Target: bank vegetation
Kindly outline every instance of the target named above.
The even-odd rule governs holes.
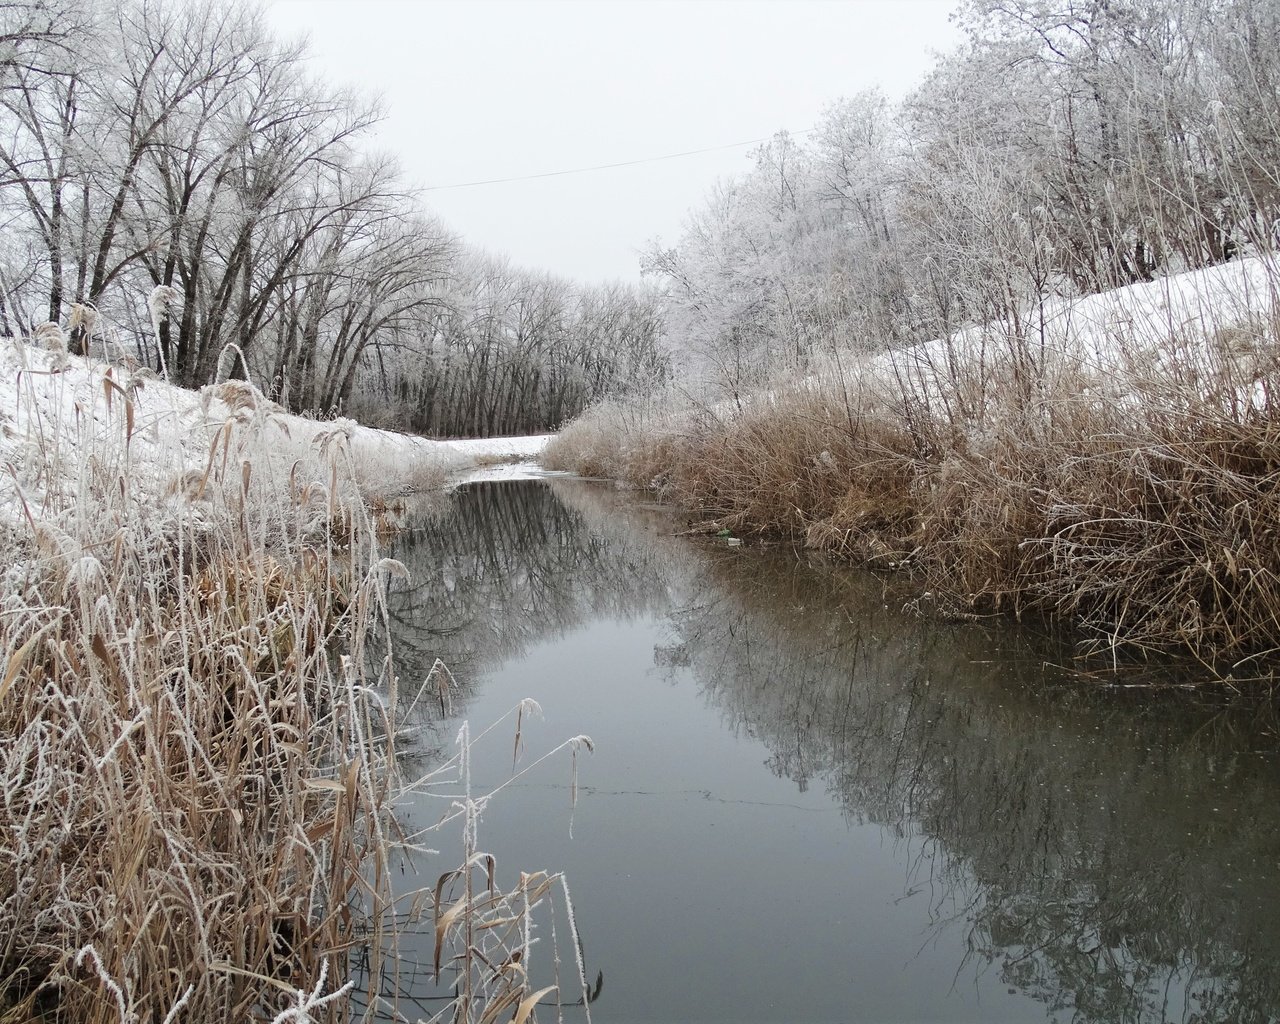
[[[401,940],[406,931],[433,934],[441,1020],[507,1020],[534,992],[532,944],[546,914],[564,914],[568,891],[559,875],[494,864],[477,844],[482,794],[469,787],[469,740],[423,764],[400,756],[422,724],[423,711],[449,696],[437,677],[405,677],[386,602],[408,571],[380,549],[396,522],[395,504],[378,487],[403,478],[408,438],[390,437],[381,448],[346,422],[317,425],[289,416],[244,382],[229,381],[198,396],[135,372],[16,342],[0,348],[0,371],[11,382],[0,405],[0,553],[0,794],[0,1021],[336,1021],[406,1019],[402,973],[420,968]],[[441,795],[441,821],[410,829],[398,810],[407,794]],[[420,453],[427,478],[440,480],[441,467]],[[406,885],[407,864],[425,873]]]
[[[784,536],[884,569],[912,571],[919,607],[955,617],[1009,612],[1077,625],[1081,651],[1114,664],[1175,652],[1196,659],[1217,679],[1269,678],[1276,663],[1280,590],[1275,538],[1280,457],[1277,226],[1280,221],[1280,65],[1270,41],[1280,32],[1280,7],[1269,0],[1084,2],[1051,8],[1029,0],[970,0],[957,15],[968,36],[901,105],[872,92],[836,103],[806,140],[780,134],[757,151],[752,171],[720,186],[690,216],[678,245],[651,249],[648,266],[665,283],[671,343],[692,355],[680,370],[686,384],[639,401],[602,403],[566,429],[548,454],[549,464],[653,487],[716,529]]]

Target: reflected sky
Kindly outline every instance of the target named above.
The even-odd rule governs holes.
[[[581,766],[577,808],[571,811],[569,761],[551,763],[497,798],[485,814],[479,838],[505,871],[564,868],[570,879],[589,972],[605,978],[591,1015],[598,1021],[832,1021],[857,1020],[1268,1021],[1280,1015],[1280,837],[1273,721],[1258,708],[1221,708],[1191,697],[1084,686],[1046,667],[1059,658],[1045,641],[1015,629],[941,624],[902,614],[902,601],[869,575],[812,564],[801,552],[719,547],[606,485],[559,480],[464,487],[444,512],[403,537],[394,553],[410,567],[413,583],[391,595],[406,679],[444,657],[459,681],[454,717],[422,727],[443,750],[463,715],[478,727],[532,695],[546,714],[524,737],[531,752],[581,732],[593,736],[597,752]],[[511,770],[509,730],[482,743],[473,756],[478,785],[498,785]],[[425,798],[404,808],[408,824],[430,823],[441,810]]]

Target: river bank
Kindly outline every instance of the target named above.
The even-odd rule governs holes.
[[[405,570],[379,550],[399,494],[443,485],[483,463],[536,449],[542,441],[455,445],[287,415],[245,382],[231,381],[190,393],[146,371],[99,364],[9,340],[0,344],[0,574],[0,634],[5,650],[0,693],[0,1018],[92,1021],[265,1018],[347,1021],[352,957],[377,975],[403,910],[387,888],[390,859],[401,844],[394,806],[404,786],[395,756],[401,716],[422,680],[400,680],[381,614],[389,582]],[[523,984],[512,977],[502,982],[519,1002]],[[462,908],[457,923],[484,911]]]
[[[1018,320],[969,329],[941,341],[869,357],[834,353],[816,360],[809,373],[748,396],[670,393],[652,400],[601,405],[568,426],[547,449],[543,464],[650,488],[712,530],[791,538],[877,570],[910,571],[918,607],[953,617],[999,614],[1066,622],[1079,631],[1081,656],[1116,668],[1154,656],[1187,656],[1202,666],[1204,678],[1235,683],[1270,680],[1277,661],[1276,626],[1280,612],[1280,557],[1272,528],[1280,513],[1280,360],[1278,353],[1277,275],[1267,262],[1244,261],[1078,300],[1036,303]]]

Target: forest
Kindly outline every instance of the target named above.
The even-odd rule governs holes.
[[[374,101],[324,84],[307,65],[307,47],[273,38],[252,5],[133,0],[120,4],[19,0],[0,7],[0,217],[0,334],[31,333],[47,322],[65,327],[69,351],[145,364],[181,386],[197,387],[230,377],[250,379],[288,410],[327,418],[338,414],[436,436],[520,434],[551,429],[602,396],[662,381],[669,373],[655,294],[627,286],[580,286],[470,248],[440,222],[404,182],[393,157],[372,150],[368,139],[383,113]]]
[[[963,47],[941,57],[925,80],[900,103],[873,89],[834,101],[808,134],[780,133],[754,153],[754,167],[714,188],[673,247],[650,246],[645,266],[664,286],[669,332],[700,352],[701,377],[727,393],[740,392],[782,370],[803,370],[824,353],[870,352],[943,338],[968,325],[1006,322],[1025,332],[1036,330],[1036,313],[1049,299],[1070,299],[1273,250],[1280,239],[1280,30],[1280,6],[1270,0],[967,0],[953,16],[966,33]]]

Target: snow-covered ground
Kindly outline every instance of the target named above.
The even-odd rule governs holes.
[[[312,455],[341,453],[365,495],[391,498],[470,479],[514,472],[506,463],[533,463],[551,435],[442,442],[365,427],[345,419],[318,421],[291,415],[242,382],[231,381],[193,391],[171,385],[149,370],[131,370],[47,350],[31,342],[3,338],[0,342],[0,520],[13,521],[63,506],[85,473],[119,472],[139,494],[155,497],[182,492],[186,475],[204,473],[210,466],[239,469],[241,461],[252,461],[254,473],[273,467],[285,477]]]
[[[541,434],[517,437],[462,439],[438,442],[451,452],[475,464],[481,464],[498,459],[510,461],[534,461],[554,434]]]
[[[485,481],[535,479],[561,474],[540,468],[538,460],[543,450],[555,434],[543,434],[517,437],[456,440],[441,442],[451,457],[462,459],[461,468],[452,470],[450,478],[452,483],[459,484]]]
[[[1103,378],[1134,369],[1135,362],[1155,372],[1256,355],[1257,327],[1275,313],[1280,297],[1275,287],[1280,275],[1273,264],[1261,258],[1247,258],[1208,268],[1186,272],[1085,297],[1051,299],[1027,305],[1015,325],[1002,322],[964,329],[948,338],[871,356],[848,352],[824,357],[815,368],[813,383],[845,380],[851,372],[868,382],[878,380],[896,387],[904,379],[928,393],[951,381],[956,371],[971,372],[974,367],[1009,354],[1008,339],[1020,337],[1027,353],[1049,365],[1067,363],[1084,376]]]
[[[573,475],[565,471],[544,469],[534,458],[513,463],[506,463],[477,467],[463,472],[454,476],[451,480],[456,485],[492,481],[534,480]]]

